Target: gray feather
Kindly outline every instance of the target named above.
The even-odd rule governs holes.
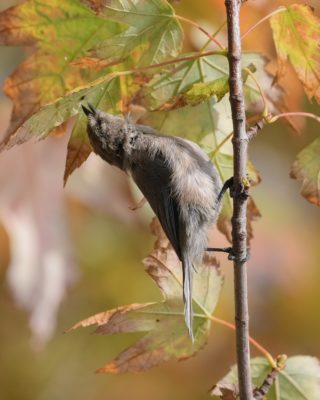
[[[159,220],[165,233],[182,263],[183,281],[183,298],[185,306],[185,320],[191,339],[194,340],[193,332],[192,293],[192,277],[194,270],[194,265],[201,262],[207,243],[208,230],[215,220],[219,210],[217,202],[221,188],[221,183],[218,172],[210,160],[197,144],[181,138],[163,135],[149,127],[131,123],[120,118],[97,110],[93,113],[92,106],[90,110],[84,110],[88,116],[88,133],[91,145],[96,153],[109,163],[129,173],[148,201]]]
[[[183,298],[185,306],[184,310],[185,320],[186,325],[188,329],[189,335],[193,343],[194,342],[193,325],[193,320],[192,297],[192,284],[193,266],[187,256],[182,258],[182,262],[183,284]]]

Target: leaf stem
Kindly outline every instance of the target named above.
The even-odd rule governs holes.
[[[287,112],[279,114],[278,114],[268,118],[268,123],[273,123],[277,121],[279,119],[284,117],[297,116],[305,117],[314,119],[318,122],[320,123],[320,117],[312,113],[304,112]]]
[[[242,40],[257,27],[262,23],[264,22],[273,16],[277,14],[285,11],[286,9],[285,7],[281,7],[277,9],[268,14],[258,21],[246,31],[242,34],[241,39]]]
[[[217,30],[211,35],[215,38],[221,31],[226,25],[226,21],[224,21],[217,29]],[[212,41],[211,37],[203,46],[200,50],[200,52],[204,51],[207,47]]]
[[[261,85],[259,83],[254,74],[249,68],[246,67],[242,69],[247,72],[253,80],[255,84],[257,87],[262,99],[263,103],[263,109],[262,116],[264,117],[268,115],[267,100],[263,90],[262,89]]]
[[[233,134],[233,132],[232,132],[226,136],[215,148],[210,154],[213,158],[218,152],[219,152],[224,145],[225,144],[232,138]]]
[[[277,366],[276,360],[273,357],[270,352],[266,349],[258,342],[253,338],[249,335],[249,340],[252,345],[262,354],[264,355],[269,362],[272,368],[276,368]],[[235,331],[237,327],[233,324],[229,322],[219,318],[212,316],[206,318],[209,318],[210,320]]]
[[[225,50],[225,48],[222,43],[197,23],[185,17],[175,14],[174,17],[179,20],[183,21],[195,27],[203,33],[213,42],[223,50]]]
[[[232,225],[232,245],[234,252],[234,278],[235,320],[237,359],[237,366],[240,396],[240,400],[251,400],[253,395],[250,366],[249,323],[247,276],[247,215],[246,215],[248,192],[243,183],[246,178],[246,172],[248,141],[246,130],[246,120],[244,100],[241,61],[240,14],[241,0],[225,0],[227,16],[228,46],[230,101],[232,115],[234,136],[232,140],[233,144],[234,162],[233,208]]]
[[[216,54],[220,55],[224,55],[226,54],[225,50],[217,51],[212,50],[214,51],[210,51],[201,53],[197,53],[193,55],[177,58],[162,62],[157,64],[153,64],[148,66],[132,69],[125,71],[121,71],[114,74],[121,75],[125,75],[137,73],[147,71],[151,69],[160,68],[167,65],[176,64],[176,63],[185,61],[194,60],[203,57]]]

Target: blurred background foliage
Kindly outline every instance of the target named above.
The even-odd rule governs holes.
[[[91,373],[132,343],[139,335],[90,336],[88,331],[80,331],[64,335],[64,331],[79,320],[97,312],[129,303],[159,300],[159,292],[144,271],[141,261],[151,249],[153,240],[148,227],[152,214],[148,207],[133,212],[128,208],[140,200],[139,196],[123,174],[104,163],[94,155],[71,177],[66,187],[62,189],[62,181],[67,134],[36,144],[28,143],[0,154],[0,179],[2,191],[0,202],[0,311],[2,318],[0,330],[0,398],[9,400],[104,399],[122,400],[127,399],[206,399],[211,386],[224,375],[234,362],[235,350],[233,333],[220,326],[213,326],[208,346],[195,357],[184,362],[171,362],[143,374],[97,375]],[[273,354],[308,354],[320,357],[320,305],[319,296],[320,268],[320,211],[299,195],[300,185],[289,178],[289,170],[297,152],[319,135],[319,127],[315,121],[295,120],[299,134],[280,123],[265,128],[250,145],[250,157],[260,172],[263,182],[251,191],[263,217],[255,223],[249,271],[251,334]],[[177,12],[196,21],[212,32],[224,21],[224,2],[219,0],[182,0],[173,3]],[[233,286],[231,265],[222,254],[219,258],[226,278],[223,291],[215,316],[233,321]],[[291,111],[306,109],[319,114],[319,108],[308,103],[296,78],[289,70],[283,82]],[[257,0],[247,2],[242,11],[242,31],[246,29],[277,6],[293,2]],[[275,55],[269,25],[264,23],[244,40],[244,49],[264,52],[271,60]],[[20,48],[1,47],[0,52],[0,72],[1,84],[27,54]],[[186,25],[185,50],[198,50],[206,39]],[[0,130],[3,134],[9,123],[11,103],[1,94]],[[210,239],[215,246],[226,245],[226,239],[214,229]],[[0,11],[18,2],[1,0]],[[320,16],[319,1],[309,1]],[[270,62],[269,69],[275,71],[275,62]],[[226,41],[223,32],[219,40]]]

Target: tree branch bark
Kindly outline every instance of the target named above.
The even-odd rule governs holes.
[[[233,125],[234,177],[233,198],[232,237],[233,241],[234,263],[235,310],[237,360],[240,400],[249,400],[253,399],[253,395],[250,368],[249,325],[247,281],[247,267],[246,263],[247,257],[247,218],[246,213],[248,192],[246,173],[248,138],[246,132],[246,121],[243,88],[241,65],[240,13],[241,0],[225,0],[227,15],[228,41],[228,54],[230,78],[229,82],[230,88],[230,101],[232,113]]]

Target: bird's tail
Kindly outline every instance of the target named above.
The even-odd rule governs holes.
[[[193,321],[192,298],[192,284],[193,266],[188,257],[183,257],[182,261],[183,283],[183,298],[185,307],[184,308],[185,319],[186,325],[188,329],[191,340],[194,341],[193,330]]]

